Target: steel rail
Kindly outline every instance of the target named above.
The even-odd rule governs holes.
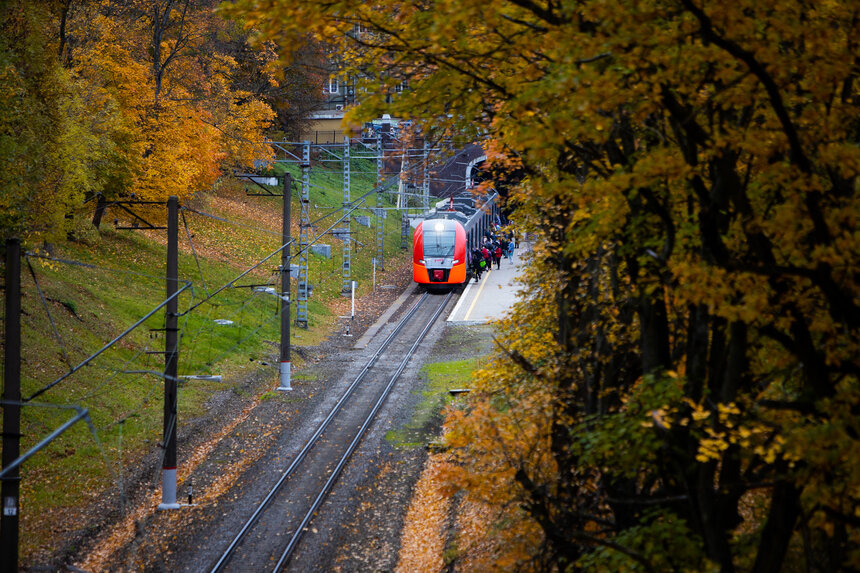
[[[399,322],[377,350],[366,363],[361,371],[355,378],[305,445],[299,452],[235,537],[216,563],[211,569],[209,573],[218,573],[229,561],[236,549],[278,492],[283,484],[294,472],[319,439],[322,434],[368,372],[375,364],[384,351],[388,348],[393,340],[429,296],[426,291]]]
[[[304,530],[311,520],[328,494],[367,430],[370,426],[405,368],[420,344],[450,300],[453,295],[453,289],[445,298],[423,329],[391,377],[386,386],[354,438],[334,469],[300,524],[291,538],[286,548],[272,571],[278,573],[292,555],[296,548]]]

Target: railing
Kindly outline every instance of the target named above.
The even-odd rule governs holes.
[[[341,130],[316,130],[311,133],[310,140],[316,144],[324,144],[343,143],[345,133]]]

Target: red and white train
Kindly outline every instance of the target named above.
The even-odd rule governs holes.
[[[416,282],[430,286],[447,286],[465,283],[468,267],[465,229],[460,222],[450,219],[429,219],[418,223],[413,236],[413,277]]]
[[[492,225],[497,210],[496,194],[484,199],[481,206],[475,207],[475,198],[469,191],[451,199],[448,210],[441,211],[437,209],[432,217],[421,222],[416,226],[413,237],[413,280],[429,288],[446,288],[465,283],[471,276],[470,258],[472,249],[480,244],[481,237]]]

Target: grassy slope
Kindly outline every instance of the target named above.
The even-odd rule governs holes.
[[[407,448],[421,447],[438,438],[439,426],[441,422],[443,408],[453,400],[448,391],[457,389],[461,390],[470,388],[473,373],[486,365],[492,350],[492,327],[488,325],[463,327],[447,327],[444,336],[433,350],[430,361],[426,362],[421,371],[423,383],[418,391],[422,398],[415,409],[409,422],[402,428],[389,431],[386,437],[394,446]]]
[[[163,344],[164,312],[160,310],[140,327],[82,369],[36,399],[37,403],[88,407],[98,435],[98,443],[85,424],[78,424],[23,465],[21,559],[52,546],[51,539],[107,488],[114,488],[123,468],[135,462],[161,440],[163,386],[159,377],[149,374],[125,374],[127,370],[163,370]],[[57,248],[53,254],[57,258],[90,263],[94,268],[29,258],[45,304],[24,261],[22,394],[27,397],[85,359],[161,302],[164,298],[165,242],[164,231],[123,231],[104,224],[99,234],[87,224],[85,213],[79,226],[78,240]],[[183,374],[221,374],[225,383],[192,381],[180,385],[179,422],[200,415],[209,396],[235,382],[250,363],[276,357],[279,337],[278,298],[245,288],[230,288],[180,318],[181,340],[179,371]],[[189,203],[191,208],[229,220],[233,225],[187,211],[180,221],[180,277],[194,282],[179,303],[181,313],[213,291],[280,246],[281,198],[248,197],[234,182]],[[308,330],[292,328],[293,345],[313,345],[324,338],[342,313],[340,241],[326,237],[320,242],[332,245],[332,259],[310,256],[310,281],[315,288],[308,306]],[[23,408],[21,452],[28,449],[74,414],[68,409],[34,406]],[[371,289],[371,259],[375,254],[375,230],[352,223],[353,234],[363,247],[353,248],[352,278],[358,281],[358,295]],[[312,177],[310,219],[314,220],[341,204],[340,170]],[[393,212],[385,222],[386,259],[406,255],[400,251],[400,220]],[[237,284],[275,283],[279,254]],[[352,176],[353,198],[372,188],[372,180],[367,176]],[[293,197],[293,237],[298,238],[299,201]],[[337,216],[321,221],[315,232],[323,232]],[[214,319],[233,320],[232,326],[219,326]],[[109,212],[106,222],[122,214]]]

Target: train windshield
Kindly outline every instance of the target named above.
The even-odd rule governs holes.
[[[424,234],[424,257],[450,257],[454,256],[455,250],[455,242],[456,230],[443,230],[439,231],[433,230]]]

